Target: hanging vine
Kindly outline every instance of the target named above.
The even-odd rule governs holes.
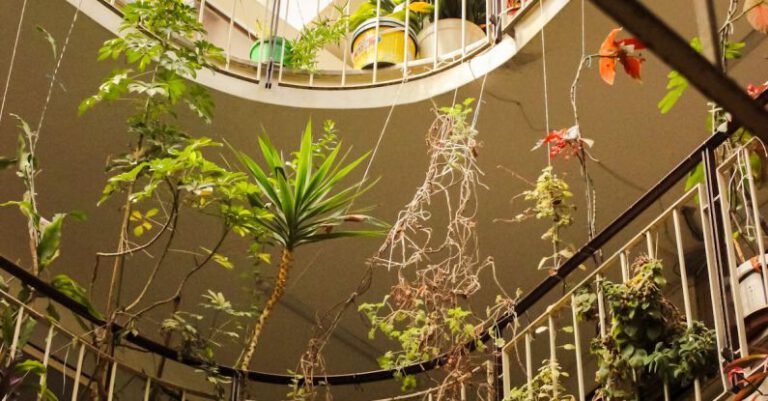
[[[477,189],[484,187],[480,180],[482,173],[476,162],[478,148],[477,131],[470,122],[472,98],[462,103],[438,109],[437,117],[428,133],[429,161],[426,177],[413,198],[399,214],[384,243],[371,261],[373,267],[396,271],[397,282],[381,302],[362,304],[359,309],[371,323],[370,338],[380,333],[396,343],[398,348],[386,352],[379,360],[381,368],[398,370],[408,365],[444,355],[443,370],[445,374],[435,395],[437,400],[458,400],[462,389],[470,385],[477,366],[465,345],[473,341],[479,349],[486,349],[478,336],[487,323],[510,311],[514,300],[502,290],[495,305],[488,308],[484,317],[477,316],[467,304],[480,288],[480,273],[487,269],[494,269],[493,259],[481,257],[476,233]],[[436,200],[440,200],[448,219],[441,241],[433,227],[433,210],[437,207]],[[418,385],[415,377],[398,373],[404,391]],[[484,383],[477,386],[478,397],[485,399],[488,395]]]

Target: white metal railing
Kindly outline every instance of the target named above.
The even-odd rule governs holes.
[[[501,32],[508,31],[516,21],[543,0],[513,0],[509,2],[512,6],[495,4],[498,0],[487,0],[487,10],[483,38],[472,41],[468,39],[467,0],[461,0],[460,46],[457,50],[443,51],[439,38],[449,34],[440,31],[439,2],[435,2],[432,28],[435,33],[431,39],[434,52],[429,58],[420,57],[410,58],[408,48],[409,38],[408,29],[403,29],[404,59],[402,63],[384,68],[374,62],[371,69],[359,70],[351,68],[350,44],[352,40],[349,32],[341,41],[341,53],[337,58],[338,68],[329,68],[321,64],[319,70],[314,74],[286,67],[281,64],[277,65],[276,84],[301,88],[355,88],[395,84],[428,76],[462,63],[488,50],[498,38],[494,37],[494,20],[501,25]],[[259,58],[252,60],[233,47],[236,42],[241,49],[257,41],[262,47],[269,34],[265,23],[259,33],[242,21],[261,20],[268,21],[274,1],[267,1],[263,9],[263,15],[246,15],[239,9],[237,0],[233,0],[231,8],[225,9],[213,0],[195,0],[199,21],[206,27],[213,42],[225,50],[225,60],[220,68],[230,74],[258,82],[263,82],[268,59],[263,58],[265,52],[259,51]],[[377,0],[375,37],[380,37],[384,31],[390,31],[380,25],[381,9],[381,0]],[[278,14],[285,17],[298,0],[282,0]],[[98,0],[120,11],[126,0]],[[287,22],[282,20],[275,35],[288,36]],[[404,17],[407,28],[414,12],[407,12]],[[374,46],[374,59],[378,59],[379,46]],[[349,2],[343,2],[347,16],[350,10]],[[412,0],[406,0],[403,5],[406,9]],[[491,15],[494,11],[499,15],[495,20]],[[532,36],[536,32],[530,32],[525,36]],[[285,46],[281,51],[284,57]]]
[[[150,400],[151,395],[160,392],[173,395],[178,399],[190,401],[199,400],[215,400],[219,399],[212,390],[189,385],[205,383],[202,374],[189,367],[183,366],[192,379],[185,384],[174,383],[148,374],[137,368],[138,362],[134,355],[133,364],[129,365],[95,347],[91,342],[94,332],[87,332],[76,334],[62,327],[59,323],[37,311],[34,307],[21,302],[5,291],[0,291],[0,299],[15,313],[15,322],[9,355],[15,355],[23,327],[30,322],[35,323],[29,342],[21,349],[25,358],[39,361],[48,369],[48,373],[40,378],[41,382],[46,381],[49,387],[60,400],[77,400],[89,398],[88,392],[95,390],[99,384],[97,379],[92,376],[95,367],[100,361],[108,366],[106,380],[103,384],[101,396],[106,401],[121,399],[140,400]],[[52,370],[59,376],[57,385],[51,385]]]
[[[750,312],[759,315],[768,311],[768,278],[764,258],[753,258],[765,254],[760,202],[768,200],[757,188],[750,162],[750,147],[757,143],[748,143],[718,165],[717,182],[721,200],[722,236],[727,244],[728,270],[725,283],[721,281],[723,274],[717,269],[715,250],[704,184],[696,184],[643,228],[633,232],[633,236],[561,297],[549,305],[504,346],[502,356],[504,393],[508,396],[513,388],[532,383],[539,359],[557,365],[570,376],[559,379],[563,389],[576,400],[586,401],[599,389],[595,379],[597,360],[590,353],[588,339],[592,337],[605,338],[612,326],[601,283],[606,279],[623,284],[633,278],[630,269],[633,258],[644,254],[662,261],[665,275],[670,283],[664,290],[665,296],[682,311],[689,329],[695,320],[704,321],[710,329],[714,329],[718,352],[727,348],[730,343],[736,356],[748,356],[753,347],[767,341],[768,326],[746,328],[745,321]],[[696,401],[718,399],[726,397],[730,388],[723,366],[727,360],[713,360],[719,367],[718,378],[697,379],[684,395]],[[759,308],[745,311],[743,295],[745,284],[735,268],[751,257],[754,270],[762,282],[757,291]],[[596,328],[577,319],[576,296],[586,289],[591,289],[596,296]],[[743,233],[746,225],[752,246],[746,251],[741,249],[734,233],[736,224]],[[660,395],[666,400],[670,399],[670,388],[665,384]],[[702,261],[701,265],[691,265],[695,255]],[[736,342],[728,339],[736,331]],[[690,276],[698,267],[700,275]]]

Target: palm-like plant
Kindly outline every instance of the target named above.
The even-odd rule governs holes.
[[[251,199],[252,206],[271,210],[272,217],[259,219],[258,223],[265,229],[266,234],[273,243],[281,248],[281,254],[278,273],[273,290],[254,327],[241,357],[239,366],[243,369],[248,368],[263,328],[274,307],[283,295],[293,260],[293,252],[299,245],[337,238],[382,235],[382,222],[359,211],[353,212],[349,211],[354,200],[376,183],[364,185],[361,181],[342,189],[335,187],[367,157],[368,153],[344,166],[348,151],[340,156],[341,144],[330,147],[327,143],[318,145],[313,142],[311,120],[303,135],[300,149],[293,160],[285,160],[283,156],[266,137],[259,138],[259,145],[267,170],[262,169],[253,159],[242,153],[237,154],[240,160],[250,173],[260,190],[260,197]],[[366,222],[375,226],[379,230],[334,230],[344,222]],[[332,133],[332,123],[326,131]]]

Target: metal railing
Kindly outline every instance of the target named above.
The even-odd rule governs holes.
[[[503,348],[502,355],[504,395],[511,395],[512,389],[530,388],[537,368],[535,361],[542,360],[569,375],[554,378],[553,388],[559,389],[581,401],[591,399],[600,389],[595,379],[598,367],[597,357],[590,355],[589,338],[604,339],[614,327],[602,288],[606,280],[625,284],[634,278],[630,268],[633,258],[643,255],[662,261],[669,286],[664,289],[665,297],[680,309],[689,329],[695,320],[703,322],[715,332],[717,351],[730,350],[733,355],[743,357],[750,354],[750,346],[765,341],[768,327],[764,323],[748,330],[744,325],[749,312],[759,315],[768,311],[768,271],[766,265],[764,241],[764,220],[761,216],[760,205],[768,202],[768,196],[760,192],[755,184],[750,149],[758,141],[752,141],[736,150],[716,168],[717,203],[712,203],[704,183],[697,184],[678,198],[646,226],[632,233],[631,239],[620,245],[612,255],[593,269],[561,297],[545,306],[540,305],[544,310],[516,334]],[[689,388],[677,388],[676,397],[684,396],[697,401],[725,398],[731,388],[722,366],[730,360],[719,357],[709,362],[718,366],[717,378],[696,379]],[[762,282],[756,292],[758,308],[745,311],[743,304],[746,290],[743,277],[735,268],[751,258],[754,271]],[[596,294],[597,318],[594,326],[578,318],[577,298],[586,290]],[[743,233],[746,229],[749,234],[748,243],[754,244],[746,257],[733,233]],[[723,268],[717,265],[717,246],[725,246],[727,263]],[[659,396],[666,400],[672,399],[669,385],[665,383]],[[713,235],[718,229],[712,217],[722,219],[718,235]],[[626,236],[628,232],[615,232],[614,236]],[[716,246],[717,237],[725,240]],[[730,202],[738,202],[738,208]]]
[[[215,393],[205,386],[193,386],[189,383],[205,383],[204,379],[189,368],[189,373],[201,378],[184,384],[176,383],[150,375],[133,365],[126,364],[122,361],[133,359],[128,355],[123,355],[119,358],[105,353],[92,344],[93,331],[77,334],[68,330],[49,316],[44,315],[28,304],[23,303],[5,291],[0,291],[0,296],[5,308],[10,308],[14,317],[14,328],[9,355],[15,355],[22,332],[22,327],[35,325],[28,341],[20,350],[24,356],[22,359],[33,359],[42,363],[47,369],[47,373],[39,378],[58,396],[59,400],[70,400],[74,401],[89,398],[88,392],[97,391],[98,380],[92,375],[100,363],[106,364],[106,379],[103,383],[101,398],[109,401],[120,399],[142,400],[147,401],[154,398],[159,393],[171,395],[176,399],[191,401],[196,400],[217,400]],[[34,380],[28,377],[24,380]]]
[[[300,34],[287,27],[287,21],[281,21],[271,36],[266,23],[259,29],[250,27],[244,21],[258,20],[269,21],[273,6],[281,7],[278,13],[281,17],[287,15],[292,7],[300,7],[299,0],[268,1],[255,15],[249,15],[238,6],[238,0],[233,0],[231,9],[226,9],[215,0],[196,0],[195,5],[198,9],[198,19],[207,29],[210,41],[224,49],[225,61],[218,66],[220,71],[255,83],[268,83],[276,75],[276,85],[296,88],[351,89],[381,86],[415,80],[435,74],[467,61],[487,51],[521,18],[532,9],[537,7],[541,0],[503,0],[508,4],[501,5],[502,0],[486,0],[485,9],[486,18],[481,27],[467,19],[467,0],[462,0],[459,36],[460,45],[454,49],[445,44],[440,34],[439,2],[435,2],[431,25],[424,28],[432,31],[429,45],[433,49],[428,56],[418,55],[411,57],[408,43],[416,44],[416,38],[408,29],[385,27],[381,25],[381,0],[377,0],[375,23],[371,29],[379,40],[387,33],[403,31],[403,60],[393,65],[384,66],[375,61],[363,69],[353,68],[351,62],[353,55],[350,46],[354,39],[349,29],[339,45],[332,63],[321,62],[317,71],[311,72],[289,67],[274,58],[271,50],[265,51],[259,50],[256,58],[247,53],[251,45],[270,46],[275,44],[267,42],[272,38]],[[124,4],[125,0],[98,0],[119,13]],[[348,16],[350,8],[348,1],[334,0],[331,5],[342,8]],[[414,12],[406,12],[403,25],[408,26]],[[379,60],[380,46],[374,46],[374,60]],[[286,47],[281,45],[280,59],[284,59]],[[411,4],[411,0],[405,0],[402,6],[406,8]],[[273,65],[276,70],[273,75],[267,72]],[[530,32],[525,36],[533,36],[537,32]],[[482,37],[477,37],[477,31],[482,33]]]

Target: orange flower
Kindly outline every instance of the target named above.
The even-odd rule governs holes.
[[[599,65],[600,74],[603,80],[608,84],[613,85],[615,79],[616,65],[617,60],[621,63],[626,73],[634,79],[640,80],[640,73],[641,63],[645,61],[637,51],[645,49],[645,45],[635,38],[622,39],[616,42],[616,36],[623,28],[616,28],[610,32],[602,44],[599,51],[600,60]]]
[[[763,0],[746,0],[744,6],[744,11],[747,12],[747,19],[752,27],[756,30],[763,33],[768,34],[768,4]]]

